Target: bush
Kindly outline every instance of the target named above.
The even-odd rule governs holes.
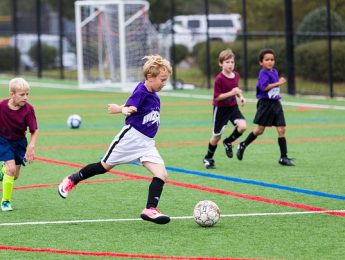
[[[296,47],[295,51],[295,55],[296,75],[300,76],[306,79],[314,81],[324,81],[324,82],[328,80],[328,55],[326,55],[328,50],[327,42],[323,41],[314,41],[308,43],[302,44]],[[332,65],[333,69],[333,80],[341,82],[341,81],[345,81],[344,65],[345,63],[345,42],[339,41],[334,41],[332,47],[332,51],[337,54],[333,56],[333,61]]]
[[[188,57],[189,53],[188,48],[186,46],[178,44],[176,44],[175,47],[175,63],[177,64],[179,63]],[[172,57],[172,46],[170,49],[170,57]]]
[[[42,60],[42,68],[45,69],[49,69],[54,67],[58,52],[56,48],[48,45],[46,44],[41,44],[41,50],[42,56],[41,54]],[[30,58],[34,61],[36,65],[38,64],[37,55],[37,43],[30,48],[29,53]]]
[[[270,48],[274,50],[276,54],[276,66],[281,74],[284,74],[285,70],[285,39],[271,39],[269,40],[262,40],[252,41],[248,42],[247,57],[247,71],[249,77],[257,77],[260,68],[258,60],[258,54],[261,49],[266,48]],[[243,46],[242,42],[236,42],[227,43],[217,41],[213,42],[210,42],[210,50],[211,74],[214,76],[220,72],[220,68],[218,64],[218,56],[221,51],[227,48],[231,48],[235,55],[235,63],[236,61],[235,70],[238,71],[242,76],[244,73],[243,50]],[[198,49],[193,51],[193,53],[196,53],[196,60],[200,70],[207,76],[206,57],[206,44],[199,44]]]
[[[0,62],[0,70],[2,71],[6,71],[13,70],[15,66],[15,50],[13,47],[9,47],[1,47],[0,50],[0,60],[3,62]],[[19,64],[20,55],[18,49],[16,49],[17,55],[17,64]]]
[[[327,11],[326,7],[320,7],[307,14],[303,20],[298,27],[297,30],[298,33],[309,33],[322,32],[327,33]],[[345,32],[345,26],[344,22],[340,16],[336,13],[334,11],[330,11],[331,27],[332,32]],[[296,44],[300,44],[320,39],[320,37],[316,37],[311,35],[297,35],[296,40]]]

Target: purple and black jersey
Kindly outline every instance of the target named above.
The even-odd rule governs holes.
[[[145,86],[144,82],[140,82],[135,89],[132,94],[126,102],[125,106],[133,106],[137,108],[137,112],[130,115],[126,117],[125,123],[132,126],[137,130],[146,136],[153,138],[156,134],[158,130],[160,122],[160,100],[158,96],[155,92],[149,92]]]
[[[20,140],[24,138],[28,127],[31,134],[36,131],[38,127],[34,109],[32,105],[27,103],[22,107],[17,110],[11,110],[8,106],[9,99],[5,99],[0,101],[0,136],[8,140]]]
[[[256,87],[256,97],[259,99],[270,99],[277,100],[281,99],[280,92],[280,87],[278,86],[273,88],[268,91],[264,91],[265,88],[270,84],[275,83],[279,81],[279,75],[277,70],[276,69],[272,69],[272,71],[265,69],[262,68],[259,73],[258,79]]]

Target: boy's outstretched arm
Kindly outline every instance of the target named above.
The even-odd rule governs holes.
[[[117,114],[121,113],[127,116],[132,114],[133,113],[137,112],[137,108],[133,106],[127,106],[115,104],[108,104],[108,112],[111,114]]]

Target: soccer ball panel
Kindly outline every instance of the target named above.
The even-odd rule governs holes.
[[[208,200],[204,200],[197,203],[194,209],[193,214],[195,222],[199,225],[205,227],[210,227],[214,225],[219,221],[220,215],[220,210],[218,206],[213,202]]]
[[[80,116],[76,114],[75,114],[68,116],[67,123],[68,127],[73,128],[71,129],[76,129],[80,127],[82,121]]]

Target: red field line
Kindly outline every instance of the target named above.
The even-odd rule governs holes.
[[[0,245],[0,250],[12,251],[16,251],[36,253],[46,253],[53,254],[72,255],[87,256],[106,257],[116,257],[135,259],[133,258],[140,259],[169,259],[184,260],[182,259],[189,260],[254,260],[254,258],[238,258],[206,257],[198,257],[176,256],[153,255],[145,254],[132,254],[128,253],[106,252],[91,252],[83,251],[65,250],[46,248],[34,248],[20,247],[12,246]]]
[[[333,215],[341,217],[345,217],[345,212],[339,212],[329,211],[327,209],[323,208],[316,207],[305,204],[301,204],[288,202],[284,201],[271,199],[258,196],[254,196],[250,195],[233,192],[225,190],[222,190],[210,187],[203,186],[185,183],[167,180],[166,184],[174,186],[203,191],[220,194],[233,197],[254,201],[261,202],[283,206],[287,207],[300,209],[308,211],[328,211],[323,214]],[[37,160],[43,162],[79,168],[84,166],[75,163],[71,163],[54,160],[46,158],[38,157]],[[150,181],[153,178],[135,174],[122,172],[112,170],[108,173],[129,177],[133,177],[139,179],[146,180]]]
[[[85,184],[102,183],[110,183],[126,181],[133,180],[138,180],[138,178],[134,176],[135,177],[123,178],[113,179],[105,180],[107,179],[99,180],[86,180],[81,184]],[[23,186],[14,187],[13,189],[16,190],[21,190],[37,188],[53,187],[57,187],[59,184],[60,183],[57,183],[53,184],[39,184]],[[0,192],[1,191],[4,189],[0,188]]]

